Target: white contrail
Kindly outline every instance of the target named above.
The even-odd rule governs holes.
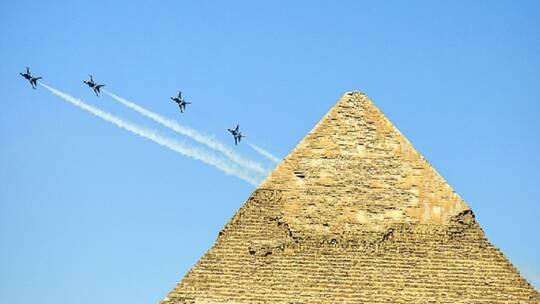
[[[269,172],[260,163],[244,158],[234,151],[227,147],[222,143],[214,138],[189,127],[181,125],[176,121],[162,116],[156,113],[146,109],[132,102],[105,90],[102,91],[107,94],[115,100],[125,106],[139,113],[144,116],[149,118],[178,133],[188,137],[215,150],[220,152],[236,163],[266,176]]]
[[[281,161],[280,159],[269,152],[258,146],[249,142],[247,142],[250,147],[260,154],[266,157],[276,163],[278,163]]]
[[[115,125],[120,128],[127,130],[135,134],[150,140],[158,144],[185,156],[198,160],[215,167],[220,170],[228,174],[234,175],[247,182],[253,185],[258,185],[259,181],[251,176],[235,165],[228,164],[225,160],[212,154],[163,136],[152,130],[147,129],[126,121],[121,118],[90,105],[78,99],[49,86],[43,83],[38,83],[57,96],[74,105],[98,117]]]

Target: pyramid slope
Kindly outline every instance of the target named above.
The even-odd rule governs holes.
[[[488,242],[469,207],[364,94],[353,92],[344,95],[321,121],[259,187],[219,234],[215,244],[161,303],[540,303],[539,295],[519,274],[502,253]]]

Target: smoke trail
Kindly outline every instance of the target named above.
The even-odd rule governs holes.
[[[47,85],[43,83],[38,83],[53,94],[78,107],[92,114],[121,128],[152,141],[158,144],[185,156],[201,161],[209,165],[213,166],[227,174],[234,175],[243,180],[255,186],[260,182],[236,166],[232,166],[219,157],[193,147],[188,146],[184,144],[158,134],[155,131],[147,129],[126,121],[118,117],[93,106]]]
[[[181,125],[177,121],[166,118],[154,112],[148,110],[138,105],[112,93],[105,90],[102,91],[118,102],[142,115],[155,121],[176,132],[181,134],[224,154],[231,160],[240,165],[255,171],[264,175],[268,174],[267,170],[265,170],[263,166],[257,162],[252,161],[241,156],[234,151],[225,146],[224,144],[212,137],[201,133],[194,129]]]
[[[260,154],[266,157],[276,163],[278,163],[281,161],[280,159],[269,152],[258,146],[249,142],[247,142],[250,147]]]

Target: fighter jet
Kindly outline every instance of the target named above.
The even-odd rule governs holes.
[[[20,73],[20,75],[29,81],[33,89],[36,89],[37,85],[37,80],[42,79],[42,77],[33,77],[31,74],[29,67],[26,67],[26,73]]]
[[[188,102],[182,98],[182,93],[180,90],[177,97],[169,97],[175,102],[176,102],[180,109],[180,112],[183,113],[184,113],[186,105],[189,104],[191,104],[191,102]]]
[[[93,79],[91,74],[90,76],[89,74],[90,80],[88,81],[82,81],[91,88],[92,88],[96,95],[97,96],[99,97],[100,89],[106,85],[102,84],[96,84]]]
[[[242,135],[240,131],[239,130],[239,125],[237,125],[235,129],[228,129],[228,130],[233,136],[235,141],[235,145],[238,145],[243,137],[247,137],[243,135]]]

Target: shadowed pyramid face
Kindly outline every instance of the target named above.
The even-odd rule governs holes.
[[[214,246],[193,268],[163,302],[168,303],[477,303],[485,300],[491,303],[538,303],[538,295],[496,248],[487,241],[471,210],[434,169],[425,160],[363,93],[346,93],[328,113],[257,189],[221,232]]]

